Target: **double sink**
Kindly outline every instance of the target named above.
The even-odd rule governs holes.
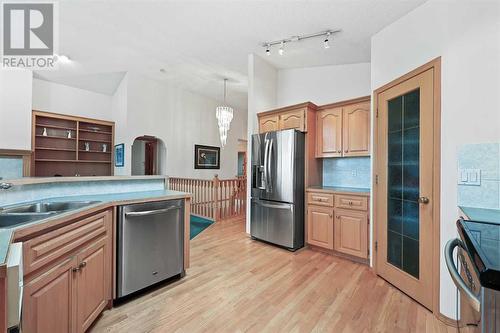
[[[0,208],[0,228],[7,228],[14,227],[19,225],[44,219],[63,213],[85,207],[94,204],[99,203],[99,201],[71,201],[67,202],[61,201],[41,201],[38,202],[13,206],[6,208]]]

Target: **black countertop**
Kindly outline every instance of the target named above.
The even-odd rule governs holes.
[[[500,290],[500,224],[486,222],[482,222],[463,220],[458,220],[457,225],[458,231],[465,245],[469,255],[477,270],[482,286],[496,290]]]

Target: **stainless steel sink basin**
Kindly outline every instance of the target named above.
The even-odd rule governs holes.
[[[62,212],[82,208],[89,205],[94,204],[99,202],[97,201],[84,201],[62,202],[40,202],[11,207],[0,211],[0,215],[3,214],[9,214],[13,213],[22,214],[30,214],[49,213],[56,212],[54,213]]]
[[[72,201],[70,202],[46,201],[26,204],[11,207],[0,210],[0,228],[12,227],[23,224],[40,220],[60,214],[65,212],[82,208],[100,202],[98,201]]]
[[[46,218],[56,215],[56,213],[48,213],[38,214],[34,213],[28,214],[24,214],[0,214],[0,228],[8,228],[20,225],[26,223],[32,222]]]

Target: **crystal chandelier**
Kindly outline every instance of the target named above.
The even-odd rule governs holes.
[[[226,87],[227,79],[224,79],[224,105],[216,107],[216,118],[217,118],[220,137],[222,147],[226,146],[228,132],[230,128],[230,124],[233,118],[233,108],[232,108],[226,104]]]

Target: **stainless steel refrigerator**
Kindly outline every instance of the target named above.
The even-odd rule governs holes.
[[[252,135],[252,160],[251,164],[252,176],[250,227],[252,238],[275,244],[292,250],[296,250],[304,246],[304,161],[305,139],[304,134],[292,129],[290,130],[278,131]]]

